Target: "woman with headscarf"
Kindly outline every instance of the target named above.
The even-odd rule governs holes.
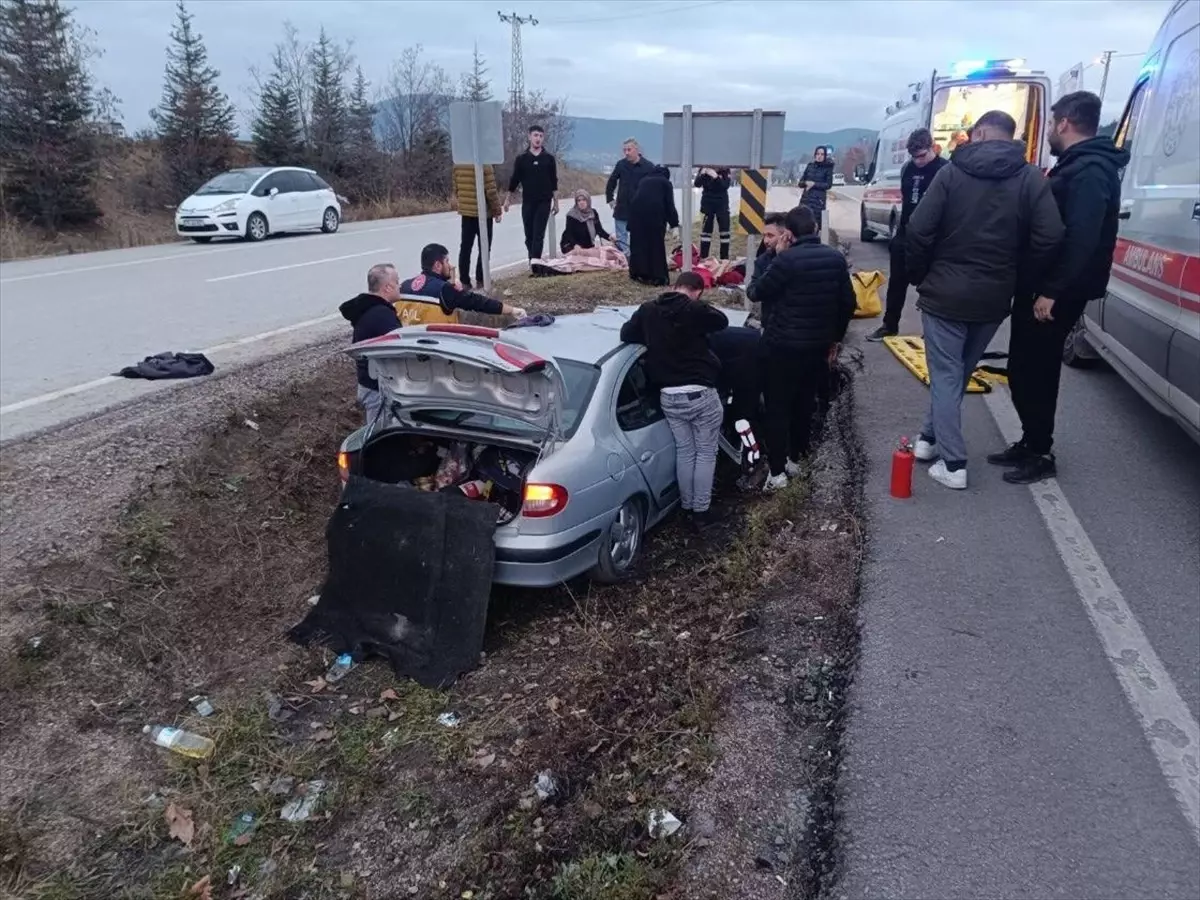
[[[653,171],[642,179],[631,202],[628,223],[630,238],[629,270],[631,279],[650,285],[663,286],[669,284],[665,235],[667,227],[678,228],[680,223],[674,199],[674,189],[671,183],[669,170],[663,166],[656,166]]]
[[[821,232],[822,216],[826,207],[827,191],[832,187],[834,164],[827,156],[826,147],[819,146],[815,149],[813,160],[807,164],[801,178],[802,194],[799,204],[809,208],[813,213],[816,220],[817,234]]]
[[[595,247],[597,239],[613,240],[600,222],[599,216],[592,206],[590,194],[584,189],[575,191],[573,207],[566,213],[565,227],[560,242],[560,249],[565,254],[576,248],[591,249]]]

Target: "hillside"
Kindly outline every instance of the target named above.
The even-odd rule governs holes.
[[[638,140],[646,157],[656,161],[662,153],[662,123],[634,120],[615,120],[585,117],[571,117],[574,129],[570,149],[565,155],[566,159],[580,168],[602,170],[604,166],[611,165],[619,158],[623,141],[630,137]],[[830,145],[837,148],[853,145],[863,139],[872,137],[875,131],[863,128],[848,128],[831,132],[785,131],[783,159],[806,159],[816,145]]]

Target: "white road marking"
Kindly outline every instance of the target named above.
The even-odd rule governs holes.
[[[215,283],[289,270],[297,268],[323,264],[390,252],[391,248],[381,248],[333,257],[295,263],[246,272],[206,279],[206,283]]]
[[[39,395],[9,404],[0,408],[0,416],[6,415],[78,394],[103,386],[128,380],[118,376],[109,375],[80,384]],[[255,343],[285,334],[334,321],[342,318],[339,312],[230,341],[199,351],[206,355],[213,355],[231,349]],[[526,260],[520,260],[492,268],[493,273],[502,271],[526,264]]]
[[[1200,726],[1179,694],[1176,687],[1070,505],[1055,478],[1030,486],[1032,495],[1126,697],[1137,716],[1154,755],[1187,820],[1196,841],[1200,845]],[[1013,443],[1021,437],[1020,421],[1007,391],[993,390],[985,401],[1006,442]]]

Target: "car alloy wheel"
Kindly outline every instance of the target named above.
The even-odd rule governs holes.
[[[322,230],[326,233],[333,233],[337,231],[339,227],[340,221],[339,215],[335,209],[331,207],[325,210],[322,225]]]
[[[631,498],[623,504],[610,528],[609,554],[615,569],[626,572],[632,565],[640,548],[642,533],[641,512],[635,500]]]
[[[250,217],[247,223],[247,237],[252,241],[261,241],[266,238],[268,231],[268,225],[264,216],[259,213],[253,213]]]

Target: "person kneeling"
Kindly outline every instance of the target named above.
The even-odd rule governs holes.
[[[710,503],[724,409],[717,387],[721,364],[708,343],[708,336],[728,326],[725,314],[701,300],[705,284],[694,271],[679,274],[673,289],[640,306],[621,330],[622,341],[646,345],[645,368],[649,381],[661,390],[660,404],[676,443],[676,471],[682,508],[698,528],[711,522]]]

